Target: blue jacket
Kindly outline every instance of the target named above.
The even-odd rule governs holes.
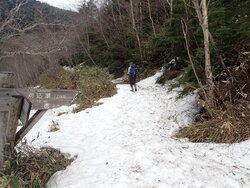
[[[129,66],[127,74],[132,76],[137,76],[139,72],[138,69],[138,67],[134,64],[130,66]],[[132,72],[131,69],[134,69],[134,73],[130,73]],[[133,74],[134,75],[132,75],[132,74]]]

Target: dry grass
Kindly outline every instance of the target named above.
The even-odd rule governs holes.
[[[202,112],[198,115],[197,120],[195,123],[189,126],[181,128],[175,135],[176,137],[183,138],[188,138],[192,142],[203,142],[226,143],[235,143],[239,142],[244,141],[250,138],[250,57],[247,53],[243,59],[242,54],[238,56],[240,62],[239,66],[235,66],[230,68],[230,77],[224,71],[221,75],[217,75],[217,83],[214,91],[215,95],[215,106],[212,108],[207,107],[205,101],[200,100],[200,104],[202,104],[203,108]]]
[[[23,146],[19,148],[21,152],[17,153],[16,158],[10,161],[5,162],[0,170],[0,187],[3,188],[33,188],[41,188],[45,187],[47,182],[54,173],[58,171],[63,170],[74,160],[72,159],[68,159],[59,151],[55,149],[47,147],[45,148],[37,149],[27,146]]]
[[[48,132],[55,132],[59,130],[59,123],[57,121],[53,121],[53,119],[50,125],[49,124],[49,128]]]
[[[164,85],[166,81],[171,80],[175,78],[179,75],[179,71],[173,70],[165,70],[162,76],[157,79],[156,83]]]
[[[77,99],[78,104],[80,104],[78,108],[74,110],[77,112],[81,110],[96,105],[100,105],[96,102],[101,98],[110,97],[116,93],[115,84],[112,83],[112,79],[111,77],[106,70],[98,67],[82,67],[76,71],[77,88],[80,92]]]
[[[33,85],[39,85],[45,88],[53,88],[74,89],[78,89],[79,93],[75,102],[80,106],[74,110],[75,113],[79,111],[95,105],[98,100],[105,97],[110,97],[116,93],[115,85],[111,82],[112,78],[111,77],[106,70],[98,67],[88,66],[84,66],[82,67],[76,67],[74,72],[70,72],[65,70],[61,68],[58,69],[58,74],[45,73],[41,75]]]
[[[242,109],[242,114],[234,114],[228,115],[222,113],[226,113],[222,111],[217,111],[218,115],[214,118],[200,122],[195,123],[190,126],[181,128],[176,134],[175,136],[180,138],[184,137],[188,138],[192,142],[202,142],[225,143],[235,143],[247,140],[250,136],[250,116],[249,111],[250,109],[244,109],[243,111]]]

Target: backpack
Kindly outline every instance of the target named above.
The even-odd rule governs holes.
[[[133,76],[137,76],[139,72],[138,69],[139,68],[135,65],[132,65],[129,70],[129,75]]]

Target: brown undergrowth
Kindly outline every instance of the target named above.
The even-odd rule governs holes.
[[[4,162],[0,169],[0,187],[3,188],[44,188],[46,184],[52,175],[56,172],[65,169],[73,160],[65,156],[57,150],[49,147],[45,147],[40,149],[36,149],[26,145],[24,145],[19,148],[21,152],[17,152],[15,159]]]
[[[80,67],[75,67],[74,71],[67,71],[62,68],[58,68],[58,74],[52,73],[47,72],[39,76],[33,85],[39,85],[45,88],[54,88],[73,89],[77,89],[79,92],[77,97],[74,102],[80,105],[73,112],[77,112],[95,105],[100,105],[95,102],[102,98],[106,97],[110,97],[116,93],[115,85],[111,82],[112,78],[111,77],[106,70],[99,67],[94,66],[78,66]]]
[[[192,142],[203,142],[226,143],[235,143],[244,141],[250,138],[250,36],[245,36],[236,43],[226,55],[225,59],[229,64],[228,68],[230,72],[223,71],[218,75],[215,78],[216,85],[214,89],[215,99],[213,108],[208,107],[202,97],[199,101],[200,104],[203,108],[196,118],[196,122],[189,126],[181,128],[175,135],[176,137],[183,138],[187,138]]]
[[[0,168],[0,188],[43,188],[54,173],[61,170],[64,170],[73,160],[66,157],[57,150],[49,147],[38,149],[28,146],[24,142],[21,147],[17,149],[19,152],[15,154],[15,158],[6,161]],[[36,86],[38,85],[43,88],[77,89],[79,93],[75,102],[80,106],[75,110],[76,112],[94,105],[97,105],[96,101],[101,98],[112,96],[115,92],[115,86],[111,81],[111,77],[104,68],[85,66],[83,67],[78,67],[74,70],[69,71],[59,67],[55,70],[46,72],[37,78],[37,80],[32,84]],[[58,122],[52,122],[49,131],[57,131],[59,128]]]
[[[161,76],[157,79],[156,83],[164,85],[166,82],[166,81],[171,80],[177,77],[178,76],[180,72],[176,70],[165,70],[162,75],[163,76]]]

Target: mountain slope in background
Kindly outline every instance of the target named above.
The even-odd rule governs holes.
[[[44,3],[39,2],[35,0],[20,1],[16,0],[4,0],[0,2],[0,27],[7,23],[3,30],[0,30],[0,71],[7,71],[16,72],[20,87],[24,87],[40,73],[44,70],[49,70],[55,66],[60,58],[67,53],[65,52],[73,40],[72,30],[70,27],[72,21],[77,14],[77,13],[57,8]],[[14,15],[12,20],[8,23],[8,19],[12,16],[10,15]],[[23,3],[17,11],[15,11],[17,7],[21,3]]]

